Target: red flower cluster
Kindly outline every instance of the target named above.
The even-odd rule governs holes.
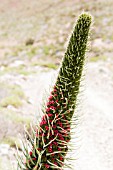
[[[50,95],[49,100],[52,100],[53,98],[53,96],[51,96]]]
[[[47,121],[46,120],[42,120],[40,124],[40,126],[47,124]]]
[[[64,158],[63,158],[61,153],[60,152],[62,152],[62,146],[64,146],[64,141],[69,141],[68,137],[68,133],[70,130],[70,126],[67,119],[67,121],[66,122],[66,117],[66,116],[62,114],[58,114],[59,112],[60,104],[63,99],[62,97],[58,99],[57,94],[58,96],[56,86],[52,92],[52,94],[49,98],[49,102],[47,104],[46,113],[42,118],[42,122],[41,120],[40,127],[41,127],[39,131],[37,129],[36,136],[40,142],[39,144],[39,148],[36,149],[39,151],[43,150],[43,147],[42,136],[44,136],[44,140],[45,144],[47,144],[51,141],[52,141],[47,147],[46,152],[52,153],[51,154],[52,158],[51,159],[52,163],[58,166],[62,164],[63,165]],[[50,166],[49,164],[45,162],[44,166],[48,169],[50,168]],[[36,158],[34,158],[33,159],[32,154],[33,156],[32,151],[29,153],[32,158],[33,161],[36,161]],[[57,163],[57,159],[58,159],[63,162],[61,164]],[[64,119],[65,121],[64,121],[65,123],[63,125],[62,119]],[[59,153],[53,153],[56,151],[60,151]],[[57,136],[57,139],[56,138],[53,142],[52,140]],[[56,139],[60,140],[60,145],[59,143]],[[49,138],[47,138],[48,134],[49,132]],[[56,154],[57,154],[58,157],[56,157]],[[50,125],[51,127],[51,128],[49,127]]]
[[[47,106],[52,105],[55,103],[53,99],[51,102],[50,100],[47,104]]]
[[[52,148],[52,144],[51,144],[48,146],[48,150],[51,154],[53,152]]]

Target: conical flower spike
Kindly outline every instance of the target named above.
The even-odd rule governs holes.
[[[79,16],[76,25],[70,39],[69,44],[65,53],[59,73],[54,87],[48,100],[46,107],[45,113],[40,123],[40,124],[35,133],[34,139],[29,140],[32,147],[31,151],[28,153],[26,148],[24,154],[26,158],[26,163],[19,163],[20,169],[25,170],[58,170],[63,170],[64,162],[66,154],[68,151],[68,143],[71,138],[70,130],[71,120],[75,110],[76,106],[77,97],[79,90],[81,78],[85,57],[86,46],[87,46],[88,35],[91,23],[91,17],[88,13],[84,13]]]

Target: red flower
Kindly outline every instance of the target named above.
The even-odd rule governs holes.
[[[50,95],[49,100],[53,99],[53,96],[51,96]]]
[[[56,125],[53,125],[53,128],[56,129]]]
[[[53,116],[53,114],[49,113],[48,115],[49,117]]]
[[[54,133],[57,134],[58,132],[58,130],[54,130]]]
[[[38,151],[41,151],[41,148],[37,148]]]
[[[48,123],[44,120],[42,120],[42,123],[41,121],[40,126]]]
[[[58,163],[56,162],[53,163],[56,165],[58,165]]]
[[[58,148],[58,151],[61,151],[61,148]]]
[[[50,106],[50,109],[55,110],[56,108],[54,106]]]
[[[67,139],[66,142],[69,142],[71,140]]]
[[[34,158],[33,158],[34,161],[38,159]]]
[[[59,115],[57,114],[59,113],[56,113],[56,117],[57,119]]]
[[[64,139],[61,133],[58,133],[59,138],[60,140],[64,140]]]
[[[42,133],[40,133],[39,136],[42,137]]]
[[[57,94],[54,94],[54,96],[57,96]]]
[[[58,103],[58,100],[56,100],[56,103]]]
[[[60,160],[62,161],[63,159],[64,158],[60,156]]]
[[[47,106],[55,103],[54,100],[52,100],[48,102],[47,105]]]
[[[62,123],[59,121],[57,122],[60,127],[63,127]]]
[[[55,102],[53,100],[49,103],[54,104]]]
[[[46,112],[49,112],[50,110],[50,108],[48,108],[47,107]]]
[[[58,143],[54,141],[53,144],[57,146],[58,144]]]
[[[31,152],[30,150],[29,155],[32,156],[32,151]]]
[[[52,148],[48,148],[49,152],[51,153],[52,152]]]
[[[50,165],[49,164],[45,164],[46,169],[47,168],[50,168]]]
[[[54,92],[57,92],[57,89],[54,89]]]
[[[70,131],[70,127],[65,130]]]
[[[51,105],[51,101],[47,103],[47,106]]]
[[[52,157],[52,161],[56,160],[54,159],[56,158]]]
[[[60,108],[60,105],[58,105],[57,108]]]
[[[37,135],[36,133],[36,137],[39,137],[38,133]]]
[[[49,130],[49,127],[47,126],[44,127],[46,128],[44,129]]]

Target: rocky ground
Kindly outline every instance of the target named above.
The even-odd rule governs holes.
[[[25,2],[28,0],[22,1],[12,1],[4,0],[4,2],[0,4],[0,33],[1,37],[0,46],[0,170],[13,170],[12,165],[16,166],[15,153],[15,140],[19,148],[19,135],[20,133],[23,139],[24,129],[24,124],[29,129],[31,123],[38,119],[39,119],[41,102],[46,97],[49,90],[54,81],[55,77],[57,75],[59,66],[66,47],[66,39],[73,26],[76,17],[84,10],[89,11],[94,17],[94,23],[92,27],[89,51],[87,54],[88,58],[86,66],[86,75],[84,81],[84,90],[79,107],[80,121],[79,127],[77,130],[79,138],[75,138],[74,142],[78,146],[76,152],[72,154],[76,159],[74,166],[78,170],[102,170],[112,170],[113,164],[113,144],[112,146],[113,138],[113,105],[112,107],[113,97],[112,93],[113,89],[113,32],[112,25],[113,21],[112,8],[113,3],[112,0],[104,1],[105,0],[90,1],[82,0],[78,1],[56,0],[54,2],[50,0],[44,1]]]

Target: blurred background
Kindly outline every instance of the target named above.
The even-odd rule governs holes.
[[[14,154],[15,152],[15,140],[18,145],[19,138],[19,134],[23,134],[25,124],[29,130],[30,123],[36,118],[34,117],[39,115],[38,109],[38,105],[40,105],[42,96],[44,89],[48,88],[52,78],[57,72],[62,59],[62,57],[66,48],[68,38],[71,32],[78,15],[83,11],[87,11],[90,12],[94,19],[90,36],[89,50],[87,53],[88,59],[86,68],[87,68],[84,94],[86,99],[85,104],[85,109],[82,111],[84,115],[84,120],[81,126],[83,130],[81,135],[82,143],[79,156],[75,164],[76,170],[113,170],[113,0],[43,0],[0,0],[0,170],[12,170],[10,159],[15,167],[16,163]]]

